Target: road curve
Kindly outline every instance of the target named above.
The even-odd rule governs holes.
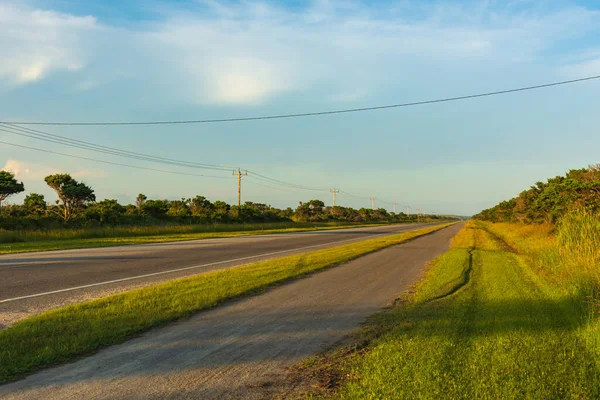
[[[226,238],[151,244],[4,255],[0,256],[0,329],[17,320],[53,308],[153,284],[180,277],[282,256],[335,246],[354,241],[418,229],[430,224],[398,224],[371,227]]]
[[[215,309],[200,313],[188,320],[151,331],[124,344],[110,347],[77,362],[39,372],[19,382],[0,386],[0,397],[8,399],[50,398],[57,399],[93,398],[102,399],[198,398],[209,399],[268,398],[281,389],[277,386],[286,376],[287,367],[331,345],[356,328],[365,317],[379,310],[417,280],[425,263],[448,249],[450,239],[461,228],[459,224],[409,242],[367,255],[343,265],[293,281],[256,296],[231,302]]]

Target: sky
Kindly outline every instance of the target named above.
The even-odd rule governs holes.
[[[162,1],[0,0],[0,121],[138,121],[214,119],[346,109],[445,98],[600,75],[600,1],[527,0],[499,1],[339,1],[289,2],[192,0]],[[337,204],[355,207],[371,207],[370,197],[376,197],[376,207],[392,208],[391,201],[422,212],[470,215],[514,196],[536,182],[600,161],[599,79],[563,86],[498,96],[422,106],[304,118],[187,125],[125,126],[30,126],[42,131],[115,148],[174,159],[246,169],[274,179],[321,190],[302,190],[263,181],[251,174],[242,180],[243,200],[287,207],[315,198],[331,203],[330,188],[341,188]],[[231,173],[158,164],[97,153],[0,131],[0,167],[12,171],[26,185],[26,192],[9,200],[19,203],[27,193],[38,192],[52,202],[57,197],[42,179],[48,174],[66,172],[92,186],[98,199],[112,198],[131,204],[139,192],[151,198],[179,199],[202,195],[212,200],[237,201],[237,183]],[[171,174],[72,158],[51,152],[157,169],[214,176],[218,178]],[[30,146],[44,151],[14,147],[9,144]]]

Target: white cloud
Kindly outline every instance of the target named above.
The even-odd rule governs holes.
[[[60,173],[69,173],[68,171],[35,163],[28,162],[11,159],[8,159],[2,169],[14,173],[16,178],[23,180],[33,181],[34,180],[42,180],[48,175]],[[86,169],[80,169],[70,173],[73,178],[79,179],[86,178],[103,178],[109,175],[108,173],[102,170]]]
[[[46,175],[54,174],[59,172],[59,170],[41,165],[33,163],[25,162],[12,159],[8,159],[2,169],[12,172],[16,178],[23,180],[43,179]]]
[[[84,66],[85,40],[84,33],[98,27],[94,17],[79,17],[52,11],[37,10],[23,5],[0,4],[0,46],[3,60],[0,64],[0,77],[12,84],[23,84],[38,81],[45,78],[53,71],[58,70],[75,71],[80,69]]]
[[[364,93],[375,94],[394,85],[404,86],[404,80],[414,81],[414,75],[440,72],[439,65],[460,71],[481,70],[481,65],[500,69],[534,61],[562,40],[569,40],[581,34],[598,31],[600,12],[570,5],[546,10],[530,4],[528,8],[515,10],[524,5],[514,2],[504,7],[501,2],[482,2],[469,6],[429,4],[413,1],[375,7],[353,2],[316,1],[309,7],[292,10],[261,2],[222,3],[211,0],[203,0],[204,8],[185,12],[173,5],[163,14],[163,20],[125,29],[103,25],[92,16],[82,17],[19,5],[0,5],[0,46],[6,55],[0,66],[0,79],[22,84],[48,79],[53,71],[77,71],[68,89],[82,91],[120,79],[130,85],[138,85],[154,94],[156,99],[174,98],[183,103],[231,105],[259,104],[285,94],[318,93],[319,98],[343,101],[359,101]],[[140,101],[150,101],[143,91],[130,88],[127,96],[143,96]],[[595,69],[595,63],[581,66],[584,70]]]
[[[589,76],[595,76],[600,75],[600,57],[593,59],[587,60],[576,63],[571,64],[566,66],[562,69],[565,74],[571,78],[577,78]]]

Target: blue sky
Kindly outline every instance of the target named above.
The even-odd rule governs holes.
[[[593,1],[437,1],[317,2],[117,1],[89,2],[71,0],[0,2],[0,120],[58,121],[203,119],[315,111],[416,101],[512,88],[600,74],[600,3]],[[47,132],[153,155],[205,163],[239,166],[277,179],[313,187],[338,188],[363,197],[374,196],[425,211],[469,215],[515,195],[533,183],[600,160],[599,80],[573,85],[490,98],[408,108],[310,118],[182,126],[108,127],[38,127]],[[49,173],[68,172],[93,186],[98,198],[116,198],[127,204],[141,191],[154,198],[182,198],[198,194],[232,203],[236,200],[235,180],[192,177],[137,170],[0,145],[0,167],[13,170],[29,190],[45,194],[50,201],[56,198],[42,180]],[[276,190],[257,185],[256,178],[244,182],[243,200],[264,202],[280,207],[292,206],[315,197],[330,202],[329,192]],[[196,173],[202,172],[97,154],[0,132],[2,141],[111,161]],[[368,200],[339,195],[338,203],[355,207],[371,206]]]

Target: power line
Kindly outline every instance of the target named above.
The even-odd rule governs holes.
[[[297,189],[291,189],[279,187],[272,186],[266,185],[262,183],[257,182],[252,180],[248,177],[247,179],[246,177],[246,182],[253,184],[251,185],[255,185],[259,186],[276,190],[291,192],[296,192]]]
[[[208,178],[231,179],[230,177],[219,176],[198,174],[158,169],[113,162],[86,157],[77,156],[69,154],[54,151],[46,149],[43,149],[1,141],[0,140],[0,144],[10,145],[11,146],[53,154],[79,159],[103,163],[113,165],[139,169],[158,172],[182,175],[191,176],[204,177]],[[0,128],[0,131],[7,131],[1,128]]]
[[[96,144],[49,133],[29,128],[0,123],[0,131],[62,145],[138,160],[164,163],[177,166],[203,168],[231,171],[225,167],[208,164],[201,164],[149,155]],[[0,141],[1,143],[17,147],[75,158],[108,164],[151,171],[191,176],[219,178],[227,179],[225,177],[188,173],[144,167],[128,164],[119,163],[87,157],[76,156],[69,154],[6,142]],[[327,189],[303,186],[283,181],[273,178],[251,171],[247,171],[251,176],[260,181],[279,186],[284,186],[285,188],[272,186],[252,181],[248,181],[253,184],[277,190],[292,191],[298,190],[307,191],[330,191]],[[357,196],[340,190],[340,192],[353,197],[367,199],[369,197]]]
[[[209,169],[216,170],[231,171],[234,167],[219,165],[197,163],[139,153],[79,140],[34,129],[10,124],[0,123],[0,127],[4,127],[3,131],[13,134],[21,136],[82,149],[126,158],[191,168]],[[256,172],[248,171],[258,179],[268,183],[275,183],[279,185],[284,185],[293,188],[304,190],[324,190],[326,189],[312,188],[283,181],[265,176]]]
[[[196,124],[207,123],[216,123],[250,121],[305,117],[360,112],[406,107],[447,102],[492,96],[539,89],[599,79],[600,75],[576,79],[510,89],[483,93],[429,100],[396,104],[337,110],[271,115],[260,116],[216,119],[186,120],[156,121],[135,121],[113,122],[53,122],[19,121],[0,121],[7,124],[26,125],[58,125],[81,126],[148,125]]]
[[[1,141],[0,144],[2,144],[37,151],[45,153],[59,155],[72,158],[90,161],[111,165],[120,166],[137,169],[165,173],[199,177],[223,179],[231,179],[230,177],[224,176],[220,176],[199,174],[182,172],[145,167],[134,165],[114,162],[87,157],[73,155],[54,151],[46,149],[42,149],[34,147]],[[288,191],[305,190],[317,190],[322,191],[322,189],[312,188],[308,188],[300,186],[294,187],[290,189],[279,187],[275,187],[252,181],[251,179],[246,180],[252,184],[276,190]],[[252,173],[256,179],[256,177],[262,177],[268,182],[271,180],[278,184],[282,182],[286,185],[290,185],[288,183],[271,178],[256,173]],[[371,199],[368,197],[357,196],[338,189],[339,193],[343,193],[352,197],[366,199]],[[11,133],[15,133],[1,127],[0,126],[0,131]]]
[[[21,136],[58,144],[106,154],[114,155],[126,158],[178,166],[192,168],[209,169],[214,170],[231,171],[233,167],[222,166],[210,164],[197,163],[172,159],[144,154],[96,144],[63,136],[24,127],[17,126],[9,124],[0,123],[0,127],[4,128],[6,132]]]
[[[328,189],[323,188],[309,187],[301,185],[294,184],[283,181],[277,179],[271,178],[249,170],[246,171],[253,176],[260,180],[267,181],[273,184],[279,184],[288,186],[296,189],[316,191],[328,191]]]

